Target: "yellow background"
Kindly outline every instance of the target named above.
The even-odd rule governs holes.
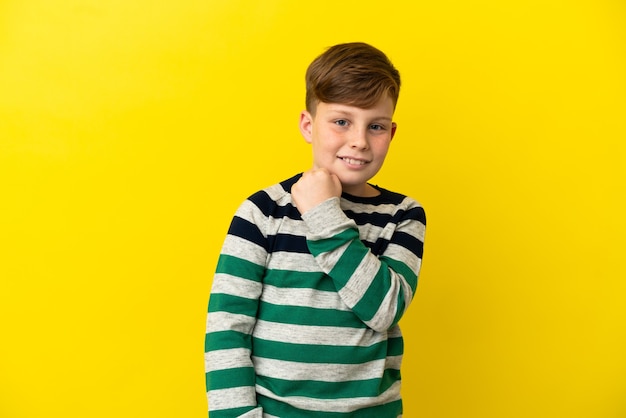
[[[206,417],[203,364],[204,319],[212,273],[223,237],[236,207],[248,194],[309,167],[310,151],[298,133],[297,120],[304,101],[303,75],[308,63],[326,47],[339,42],[363,40],[385,50],[401,71],[404,83],[396,116],[399,128],[385,167],[374,182],[417,198],[426,206],[429,223],[424,266],[416,299],[403,322],[407,345],[404,367],[405,416],[431,418],[512,418],[517,417],[626,418],[626,206],[625,202],[626,126],[626,6],[622,0],[438,1],[289,1],[3,0],[0,7],[0,417]]]

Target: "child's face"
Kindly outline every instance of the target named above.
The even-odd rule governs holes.
[[[368,196],[372,190],[366,183],[379,171],[382,166],[396,129],[396,124],[392,122],[394,107],[391,97],[385,96],[371,108],[366,109],[337,103],[318,103],[314,117],[307,110],[301,113],[300,128],[305,140],[312,145],[314,168],[325,168],[338,177],[342,184],[344,192],[358,196]]]

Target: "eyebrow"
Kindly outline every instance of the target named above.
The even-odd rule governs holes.
[[[336,113],[340,115],[347,116],[353,116],[353,113],[349,111],[338,109],[332,109],[331,107],[330,112]],[[382,116],[376,116],[372,118],[369,119],[371,120],[382,120],[391,122],[393,119],[390,117],[380,115]]]

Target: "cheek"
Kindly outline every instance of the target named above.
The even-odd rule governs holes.
[[[342,142],[340,138],[331,132],[327,132],[324,136],[320,136],[317,141],[317,147],[319,150],[323,150],[328,152],[335,151],[342,146]]]
[[[316,161],[320,162],[327,161],[334,157],[336,151],[330,146],[329,141],[318,141],[314,143],[312,148],[314,157]]]
[[[385,156],[387,153],[389,149],[390,143],[390,141],[379,141],[381,142],[377,142],[372,145],[373,152],[380,156]]]

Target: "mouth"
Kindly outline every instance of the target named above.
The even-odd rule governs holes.
[[[362,159],[347,157],[337,157],[340,159],[350,165],[364,165],[368,163],[369,161]]]

